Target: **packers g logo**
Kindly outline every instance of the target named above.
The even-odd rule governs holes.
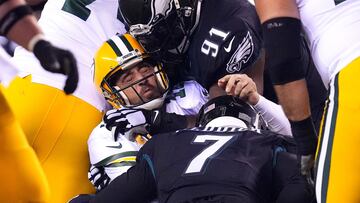
[[[242,68],[243,65],[248,62],[251,57],[253,53],[254,49],[253,41],[249,31],[248,31],[246,36],[244,38],[241,43],[236,50],[232,56],[227,64],[227,66],[226,71],[229,73],[239,72]]]

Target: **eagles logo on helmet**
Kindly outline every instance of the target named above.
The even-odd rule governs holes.
[[[122,35],[117,35],[111,38],[102,45],[97,52],[94,59],[93,71],[94,77],[94,82],[99,92],[103,94],[106,100],[115,108],[120,108],[121,106],[132,107],[147,109],[152,109],[160,107],[162,105],[169,88],[169,82],[166,74],[163,69],[162,64],[154,61],[150,57],[144,50],[140,44],[129,34]],[[142,63],[146,63],[155,69],[141,79],[133,82],[121,88],[116,85],[116,80],[123,74]],[[135,86],[152,77],[154,77],[156,82],[156,90],[153,90],[159,92],[161,96],[158,98],[145,99],[141,92],[136,91]],[[133,91],[140,102],[138,105],[131,102],[127,93],[130,88]]]

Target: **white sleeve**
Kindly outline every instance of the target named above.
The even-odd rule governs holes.
[[[260,95],[260,98],[258,102],[254,107],[257,112],[261,115],[268,124],[270,130],[277,133],[285,135],[288,135],[292,136],[292,134],[290,124],[281,106],[267,99]]]
[[[193,80],[189,80],[176,85],[169,94],[170,100],[166,105],[166,111],[169,113],[175,113],[179,115],[196,115],[204,104],[208,101],[209,97],[207,90],[200,85],[200,84]]]
[[[113,133],[105,128],[104,122],[101,122],[92,132],[88,140],[88,146],[90,161],[92,165],[105,167],[105,171],[112,180],[123,173],[127,171],[131,166],[135,165],[137,152],[139,151],[140,147],[137,143],[128,140],[121,135],[117,141],[114,140]]]

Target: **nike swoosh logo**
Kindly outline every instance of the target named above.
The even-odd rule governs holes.
[[[232,47],[233,39],[234,41],[235,36],[233,36],[233,37],[228,46],[229,47],[224,47],[224,48],[226,52],[230,52]]]
[[[119,142],[117,146],[105,146],[109,148],[121,149],[122,148],[122,144]]]

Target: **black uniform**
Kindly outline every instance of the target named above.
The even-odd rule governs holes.
[[[294,202],[310,202],[311,189],[299,172],[296,162],[296,157],[284,151],[289,150],[294,150],[294,145],[281,136],[268,132],[264,134],[237,128],[196,128],[191,130],[182,130],[175,133],[158,135],[154,137],[142,147],[137,158],[137,164],[126,173],[118,177],[106,188],[96,195],[94,202],[122,202],[127,203],[148,202],[157,196],[160,202],[169,202],[173,203],[180,202],[244,202],[249,203],[262,202],[266,203],[273,202],[279,195],[282,199],[277,202],[284,202],[294,198]]]
[[[246,0],[207,0],[202,2],[201,13],[199,23],[195,31],[191,36],[190,46],[188,50],[188,72],[203,86],[207,89],[219,79],[223,76],[232,73],[238,73],[249,67],[258,59],[262,45],[261,31],[260,22],[256,13],[255,7]]]

